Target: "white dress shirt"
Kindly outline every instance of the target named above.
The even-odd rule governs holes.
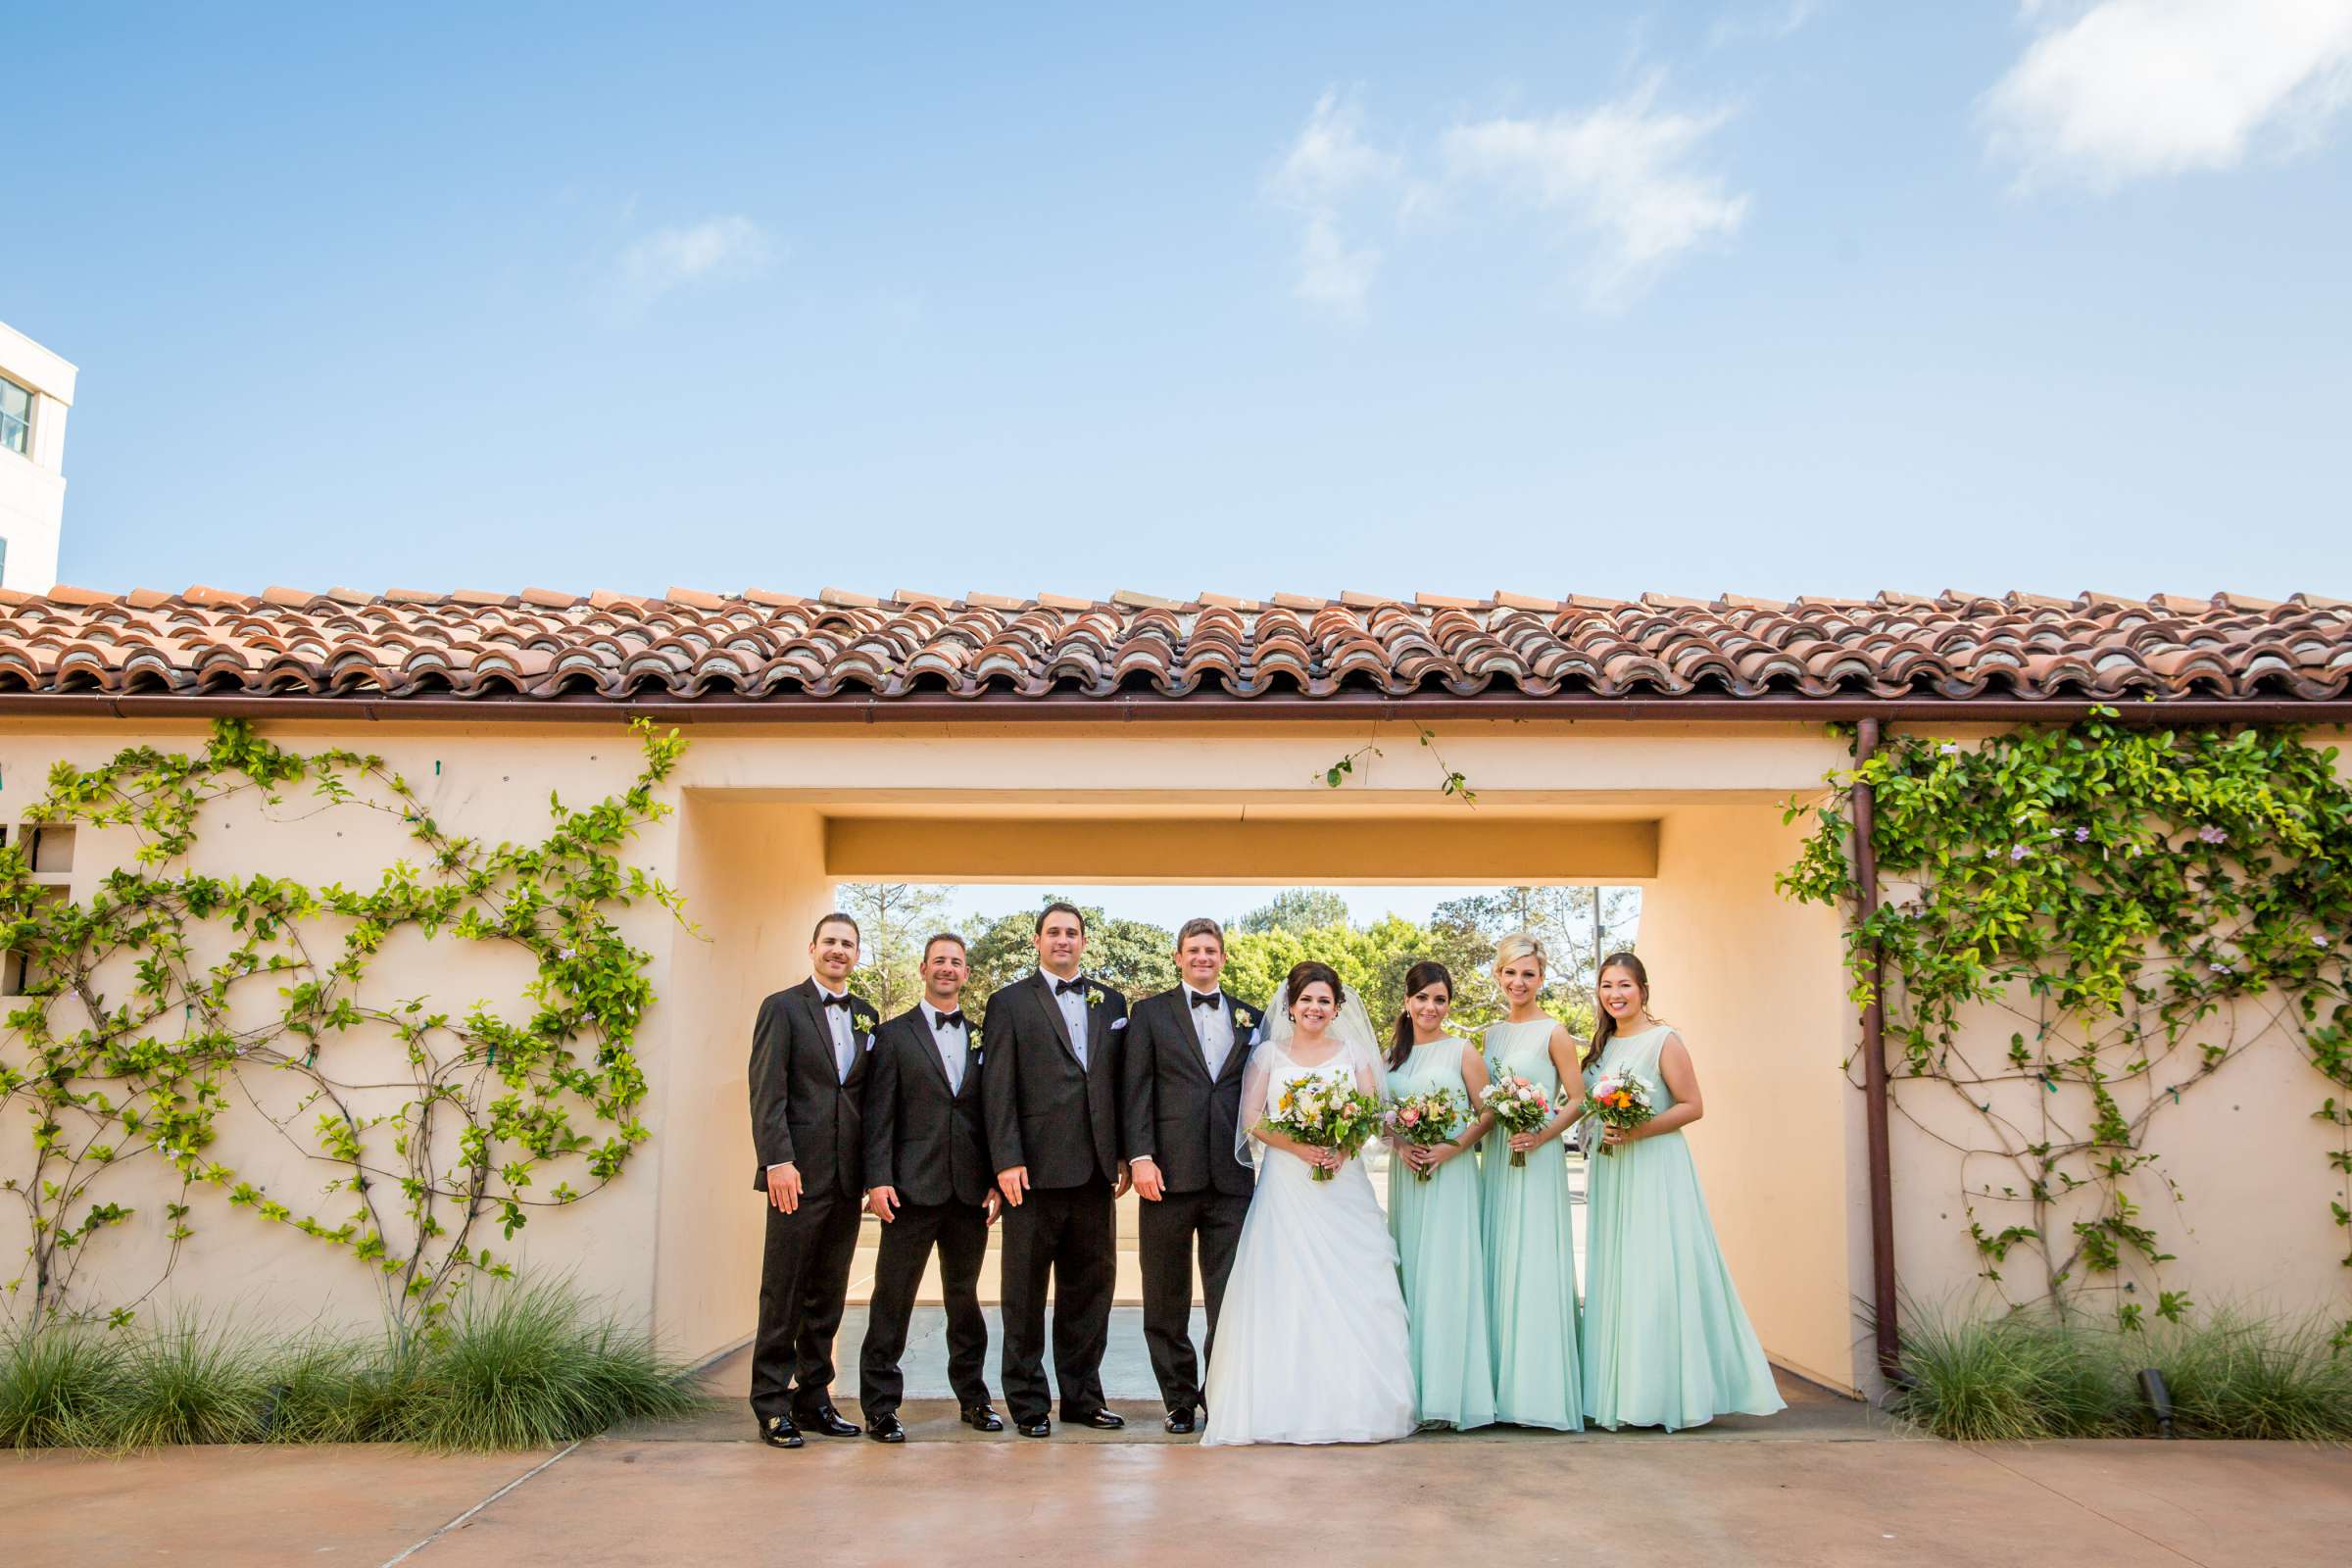
[[[856,1045],[850,1006],[825,1005],[825,998],[848,998],[846,990],[838,993],[830,991],[820,982],[812,982],[819,994],[821,1015],[825,1017],[831,1032],[838,1082],[845,1082],[856,1059]]]
[[[1186,1010],[1200,1039],[1208,1072],[1212,1080],[1220,1077],[1235,1043],[1235,1032],[1230,1005],[1219,992],[1199,992],[1187,982],[1182,988],[1186,994]],[[1217,1004],[1212,1007],[1196,1006],[1191,1000],[1195,996],[1216,997]]]
[[[1090,1068],[1088,1032],[1090,993],[1081,980],[1078,988],[1051,997],[1058,1007],[1069,1033],[1071,1044],[1083,1069]],[[1039,972],[1050,990],[1060,983],[1060,978],[1041,968]]]
[[[925,1000],[922,1004],[925,1019],[931,1028],[934,1044],[941,1057],[953,1095],[959,1094],[967,1061],[968,1023],[947,1024],[942,1021],[946,1015]]]

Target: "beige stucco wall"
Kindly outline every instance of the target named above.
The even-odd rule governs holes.
[[[803,976],[812,925],[830,906],[832,884],[823,867],[821,823],[811,808],[748,805],[697,790],[684,802],[681,886],[697,930],[675,939],[671,988],[664,1005],[664,1092],[659,1142],[661,1214],[654,1262],[656,1319],[674,1344],[700,1355],[731,1344],[751,1331],[765,1210],[751,1184],[757,1164],[747,1109],[747,1065],[752,1022],[761,998]]]
[[[1818,1382],[1851,1392],[1868,1383],[1851,1305],[1855,1289],[1868,1293],[1867,1173],[1850,1128],[1840,1064],[1853,1046],[1856,1030],[1839,957],[1838,917],[1830,910],[1789,906],[1775,890],[1773,877],[1793,859],[1802,828],[1783,825],[1777,806],[1674,807],[1662,821],[1659,875],[1644,893],[1640,948],[1652,981],[1653,1008],[1682,1034],[1697,1073],[1707,1113],[1687,1133],[1728,1264],[1762,1342],[1776,1360]]]
[[[303,1321],[373,1322],[380,1315],[379,1277],[330,1246],[228,1205],[220,1193],[200,1189],[192,1199],[194,1235],[160,1289],[170,1189],[155,1182],[164,1167],[151,1161],[112,1179],[99,1195],[139,1205],[137,1218],[92,1243],[76,1297],[83,1306],[139,1300],[159,1312],[186,1302]],[[380,731],[339,733],[331,741],[381,752],[446,827],[496,842],[544,836],[551,789],[578,805],[625,788],[637,766],[636,748],[620,733],[513,734],[494,740]],[[417,853],[396,817],[355,808],[326,811],[299,787],[274,809],[251,794],[208,810],[190,863],[196,872],[372,886],[395,860]],[[480,1240],[524,1269],[564,1273],[634,1318],[649,1312],[659,1187],[655,1152],[644,1152],[614,1185],[574,1207],[539,1209],[511,1243],[492,1230]],[[336,1169],[309,1158],[318,1105],[300,1105],[301,1078],[249,1069],[220,1118],[220,1138],[208,1153],[295,1209],[334,1226],[354,1211],[353,1199],[321,1191]],[[486,1000],[512,1021],[529,1017],[521,993],[530,966],[505,946],[407,934],[390,941],[368,967],[362,1000],[384,1006],[415,996],[453,1013]],[[94,766],[134,741],[181,750],[202,748],[201,728],[138,732],[84,726],[70,734],[0,734],[0,801],[6,801],[11,843],[54,760]],[[406,1081],[404,1050],[387,1029],[363,1028],[331,1038],[325,1047],[336,1080],[365,1085]],[[130,862],[136,844],[131,830],[80,827],[74,833],[71,896],[86,904],[109,868]],[[652,983],[669,994],[670,918],[648,904],[617,916],[628,939],[653,955]],[[640,1046],[653,1091],[648,1116],[659,1119],[668,1094],[667,1023],[651,1019]],[[655,824],[630,857],[657,876],[675,878],[675,823]],[[26,1240],[24,1210],[0,1202],[0,1279],[14,1276]],[[274,982],[266,977],[241,982],[233,1021],[249,1025],[275,1011]],[[27,1166],[26,1117],[0,1117],[0,1170],[12,1174]],[[350,1102],[361,1116],[393,1110],[406,1095],[359,1091]],[[378,1187],[394,1245],[406,1234],[396,1192]],[[310,940],[335,955],[344,921],[318,920]],[[199,960],[226,951],[230,933],[200,926]],[[444,1169],[453,1161],[455,1129],[444,1123],[436,1153]],[[127,993],[127,975],[119,963],[101,973],[116,998]],[[331,738],[314,734],[289,743],[316,750]],[[270,1116],[286,1120],[290,1139],[269,1125]],[[64,1023],[74,1008],[61,1004],[52,1016]],[[585,1187],[576,1163],[564,1174]]]

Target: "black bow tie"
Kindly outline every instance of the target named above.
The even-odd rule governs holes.
[[[829,1007],[840,1007],[846,1009],[852,1005],[852,999],[848,994],[842,995],[826,995],[822,1004]]]
[[[1190,995],[1190,1003],[1193,1007],[1219,1007],[1222,1003],[1222,995],[1217,993],[1203,995],[1193,991]]]
[[[1067,980],[1054,980],[1054,991],[1056,996],[1084,990],[1086,982],[1082,978]]]
[[[965,1026],[965,1016],[960,1010],[950,1012],[937,1015],[936,1028],[961,1027]]]

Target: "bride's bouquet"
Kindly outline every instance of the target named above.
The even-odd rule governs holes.
[[[1484,1093],[1484,1107],[1494,1114],[1497,1125],[1508,1135],[1537,1132],[1552,1118],[1554,1108],[1547,1095],[1530,1079],[1504,1072],[1494,1078]],[[1509,1162],[1514,1168],[1526,1165],[1525,1152],[1512,1151]]]
[[[1640,1126],[1655,1114],[1648,1086],[1642,1078],[1627,1072],[1603,1074],[1594,1082],[1589,1094],[1585,1108],[1587,1113],[1608,1128],[1629,1129]],[[1605,1156],[1613,1156],[1617,1149],[1604,1142],[1599,1151]]]
[[[1277,1099],[1275,1110],[1266,1120],[1276,1130],[1306,1146],[1339,1150],[1353,1156],[1382,1127],[1382,1105],[1378,1098],[1361,1090],[1352,1080],[1343,1081],[1320,1075],[1309,1075],[1289,1082]],[[1310,1171],[1312,1181],[1330,1182],[1335,1172],[1315,1164]]]
[[[1441,1089],[1418,1095],[1398,1098],[1391,1103],[1385,1115],[1389,1135],[1397,1143],[1414,1147],[1432,1147],[1451,1141],[1457,1120],[1465,1108],[1463,1098],[1450,1089]],[[1429,1182],[1435,1173],[1425,1168],[1415,1168],[1413,1173],[1418,1181]]]

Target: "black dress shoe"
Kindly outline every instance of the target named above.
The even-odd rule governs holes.
[[[803,1434],[788,1415],[775,1415],[767,1418],[760,1426],[761,1441],[770,1446],[782,1448],[800,1448],[804,1443]]]
[[[843,1418],[829,1402],[819,1406],[796,1412],[798,1424],[824,1436],[840,1438],[859,1436],[860,1428]]]
[[[1001,1432],[1004,1428],[1004,1422],[987,1402],[963,1408],[960,1412],[961,1422],[980,1432]]]
[[[1015,1421],[1014,1430],[1023,1437],[1037,1439],[1047,1438],[1051,1435],[1052,1427],[1050,1419],[1041,1418],[1033,1423]]]
[[[901,1422],[895,1415],[886,1415],[875,1421],[869,1423],[866,1429],[866,1436],[876,1442],[886,1444],[903,1444],[906,1440],[906,1432]]]
[[[1173,1410],[1167,1413],[1163,1421],[1163,1427],[1169,1434],[1186,1435],[1194,1433],[1196,1428],[1192,1412],[1188,1409],[1179,1411]]]
[[[1076,1418],[1074,1424],[1102,1431],[1113,1431],[1123,1429],[1125,1423],[1122,1417],[1107,1408],[1102,1408],[1084,1417]]]

